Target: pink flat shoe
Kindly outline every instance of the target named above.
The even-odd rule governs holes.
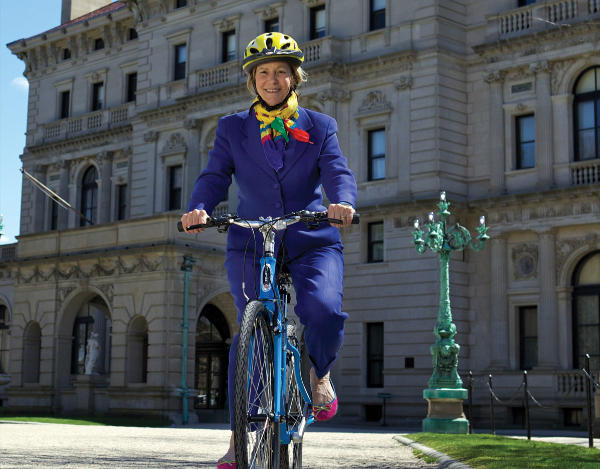
[[[236,469],[236,464],[235,460],[228,460],[220,459],[217,463],[217,469]]]
[[[313,405],[312,411],[315,421],[323,422],[329,420],[335,416],[337,412],[338,408],[338,401],[337,396],[329,404],[319,405]]]
[[[335,416],[338,410],[338,399],[333,384],[330,379],[330,383],[332,387],[335,397],[331,402],[327,404],[317,405],[312,405],[312,410],[315,421],[323,422],[329,420]]]

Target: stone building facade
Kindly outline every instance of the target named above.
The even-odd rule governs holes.
[[[375,420],[381,418],[381,392],[389,393],[387,419],[398,423],[423,419],[426,409],[421,394],[431,373],[430,344],[438,306],[439,272],[436,256],[416,254],[411,234],[414,219],[432,210],[441,190],[447,191],[454,219],[472,229],[485,214],[492,238],[484,251],[455,254],[451,259],[451,298],[461,348],[459,370],[474,372],[474,421],[486,424],[488,398],[484,381],[493,372],[497,394],[512,395],[528,369],[530,389],[546,407],[535,410],[533,421],[547,426],[582,425],[585,399],[580,369],[584,353],[592,355],[592,369],[600,369],[600,60],[598,49],[600,0],[448,0],[278,0],[131,0],[101,5],[76,19],[67,10],[78,1],[64,2],[62,26],[7,45],[25,64],[30,87],[26,146],[21,157],[24,168],[95,222],[85,227],[77,214],[58,207],[27,181],[23,183],[21,233],[17,246],[4,247],[0,265],[1,341],[0,400],[9,408],[59,412],[150,413],[176,417],[181,411],[181,357],[184,278],[183,255],[197,259],[190,276],[190,327],[187,382],[194,392],[189,404],[200,421],[225,418],[224,372],[228,345],[236,331],[235,314],[223,270],[224,237],[208,231],[193,237],[177,233],[175,225],[211,147],[219,116],[248,108],[250,101],[240,65],[240,50],[256,35],[275,28],[296,37],[305,53],[309,82],[302,88],[301,105],[335,116],[339,125],[339,141],[358,180],[361,223],[344,233],[346,263],[344,308],[349,314],[344,345],[333,371],[341,404],[341,418]],[[523,414],[519,403],[496,410],[505,425],[520,424]],[[235,212],[236,188],[232,186],[228,199],[217,210]]]

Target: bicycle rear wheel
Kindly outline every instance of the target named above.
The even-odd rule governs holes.
[[[297,429],[303,417],[303,399],[295,375],[295,367],[296,361],[294,356],[289,350],[287,354],[286,391],[286,421],[288,430]],[[297,442],[292,439],[288,445],[281,445],[280,450],[280,469],[301,469],[302,465],[302,442]],[[299,350],[302,355],[304,351],[304,346],[303,341],[299,341],[297,335],[295,325],[288,325],[287,329],[288,341]]]
[[[279,425],[274,422],[274,355],[272,337],[265,306],[260,301],[252,301],[246,306],[241,323],[236,356],[234,383],[234,423],[236,460],[238,469],[279,469],[280,449]]]

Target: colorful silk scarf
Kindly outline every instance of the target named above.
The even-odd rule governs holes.
[[[279,171],[283,166],[283,152],[289,140],[290,135],[296,140],[311,143],[309,133],[296,127],[296,122],[299,116],[298,107],[298,102],[296,93],[292,92],[286,103],[281,108],[271,111],[269,111],[262,106],[258,98],[255,98],[253,105],[255,115],[259,123],[259,128],[261,141],[266,158],[275,171]]]

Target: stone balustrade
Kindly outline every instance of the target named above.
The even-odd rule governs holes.
[[[600,159],[596,159],[590,160],[570,163],[571,185],[578,185],[595,184],[600,183]]]
[[[84,133],[92,131],[101,131],[120,126],[127,125],[133,113],[134,103],[129,103],[117,107],[98,111],[83,115],[64,119],[41,126],[41,130],[37,133],[35,144],[41,144],[72,137]]]
[[[553,1],[539,2],[527,6],[515,9],[495,15],[488,16],[488,24],[493,26],[489,29],[503,39],[517,35],[545,30],[549,28],[558,27],[580,21],[588,20],[600,14],[600,0],[557,0]]]

